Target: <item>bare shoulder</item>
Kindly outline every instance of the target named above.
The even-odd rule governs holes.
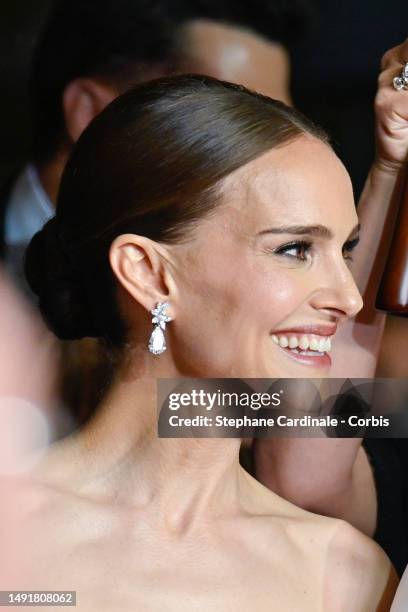
[[[324,580],[324,609],[333,612],[386,612],[390,610],[391,604],[398,582],[396,573],[390,561],[384,551],[372,540],[344,521],[336,520],[333,524],[333,534],[328,547]]]
[[[32,474],[33,478],[39,483],[57,488],[74,484],[77,476],[82,471],[80,463],[80,457],[78,451],[78,443],[76,434],[72,434],[50,445],[41,455]]]
[[[9,485],[12,485],[15,502],[22,508],[22,516],[34,526],[37,522],[50,524],[59,520],[65,519],[77,509],[84,510],[85,498],[77,494],[76,489],[77,479],[76,475],[80,473],[79,462],[75,452],[75,446],[63,440],[54,443],[47,448],[33,456],[31,469],[10,479]]]

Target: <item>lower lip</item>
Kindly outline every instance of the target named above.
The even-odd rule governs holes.
[[[318,368],[327,368],[331,366],[332,361],[330,356],[328,353],[324,353],[322,356],[316,355],[306,355],[298,353],[288,348],[284,348],[277,345],[283,351],[291,358],[297,362],[303,365],[312,366]]]

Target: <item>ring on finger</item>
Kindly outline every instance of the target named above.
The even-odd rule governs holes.
[[[394,89],[398,90],[398,91],[403,89],[408,90],[408,62],[406,62],[402,70],[401,74],[393,79],[393,85]]]

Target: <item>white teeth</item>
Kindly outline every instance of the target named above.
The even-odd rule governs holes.
[[[331,349],[331,340],[329,337],[325,337],[327,338],[324,338],[324,345],[322,348],[322,341],[320,341],[320,351],[325,352],[329,352]]]
[[[294,336],[293,336],[289,338],[289,348],[293,349],[297,347],[298,345],[298,338]]]
[[[306,336],[302,336],[299,343],[299,348],[302,350],[307,350],[309,347],[309,340]]]
[[[291,336],[289,337],[284,335],[280,336],[274,334],[272,337],[273,342],[283,348],[288,348],[293,350],[298,349],[301,351],[309,351],[312,355],[313,352],[321,354],[331,351],[331,337],[323,337],[319,339],[315,337],[310,338],[304,334],[300,338],[296,336]]]
[[[309,346],[310,350],[317,351],[319,351],[319,347],[320,345],[319,341],[315,338],[312,338],[310,341]]]

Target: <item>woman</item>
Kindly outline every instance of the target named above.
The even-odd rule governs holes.
[[[32,582],[38,588],[76,589],[79,610],[277,610],[282,611],[389,610],[394,578],[388,559],[376,544],[342,521],[321,517],[299,509],[264,488],[239,467],[239,439],[157,439],[156,380],[171,377],[302,377],[327,375],[330,364],[329,347],[338,326],[357,313],[363,304],[350,272],[352,253],[358,241],[358,224],[349,177],[318,128],[283,104],[234,85],[199,76],[185,76],[144,85],[115,100],[84,132],[65,170],[55,219],[33,238],[27,253],[26,273],[46,320],[60,338],[103,337],[115,354],[115,376],[110,392],[95,416],[79,432],[55,445],[35,475],[48,498],[30,516],[35,554]],[[163,328],[167,351],[160,331],[152,339],[152,309],[154,329]]]

